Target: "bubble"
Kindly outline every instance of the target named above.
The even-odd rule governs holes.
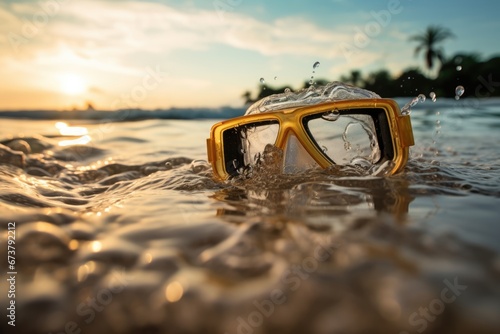
[[[455,96],[456,94],[455,99],[458,100],[459,100],[462,95],[464,94],[465,90],[463,86],[460,85],[455,88]]]
[[[259,81],[260,81],[261,84],[265,84],[265,80],[262,76]]]
[[[320,65],[320,63],[321,62],[317,61],[313,64],[313,69],[317,69]]]
[[[431,97],[432,102],[436,102],[436,94],[435,92],[431,92],[429,95],[430,99]]]
[[[456,70],[459,71],[463,70],[462,69],[462,66],[458,65],[457,67],[456,65]]]
[[[334,121],[338,120],[340,116],[340,112],[336,109],[334,109],[334,110],[326,112],[321,116],[322,118],[323,119],[329,121]]]

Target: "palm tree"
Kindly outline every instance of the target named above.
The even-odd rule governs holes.
[[[252,99],[251,95],[253,94],[249,91],[245,91],[243,95],[242,96],[243,100],[244,98],[245,100],[244,104],[250,104],[254,102],[256,102]]]
[[[429,26],[422,34],[411,36],[409,40],[418,42],[419,44],[415,49],[415,55],[419,55],[420,51],[425,50],[425,56],[427,68],[430,70],[433,68],[435,59],[438,59],[442,64],[444,60],[444,56],[443,49],[438,47],[439,44],[446,40],[455,36],[449,29],[439,26]]]

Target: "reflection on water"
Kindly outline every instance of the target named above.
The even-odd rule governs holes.
[[[298,219],[311,224],[317,221],[333,220],[330,217],[335,217],[359,215],[375,215],[383,213],[390,213],[398,223],[404,223],[409,209],[409,205],[415,197],[410,191],[408,182],[396,178],[392,179],[359,177],[351,177],[333,178],[318,171],[315,177],[309,172],[307,177],[301,178],[296,175],[292,176],[280,175],[277,182],[270,188],[255,182],[255,179],[245,180],[236,183],[238,191],[233,188],[222,189],[214,193],[211,197],[217,200],[228,204],[228,208],[218,209],[217,216],[227,216],[230,222],[232,216],[238,222],[254,216],[269,215],[281,216],[287,219]],[[317,178],[314,182],[310,182],[311,178]]]
[[[67,140],[63,140],[59,141],[59,146],[87,145],[92,139],[88,132],[87,128],[79,126],[69,126],[63,122],[56,122],[55,126],[59,132],[63,136],[79,136],[79,138]]]
[[[0,178],[1,238],[6,241],[7,222],[16,221],[17,317],[16,328],[21,333],[60,333],[69,328],[82,333],[380,333],[418,332],[425,325],[425,333],[499,333],[500,261],[498,218],[500,161],[491,139],[481,135],[499,117],[491,117],[485,126],[472,117],[471,121],[480,132],[445,133],[450,122],[443,109],[440,142],[426,145],[435,128],[426,126],[425,117],[413,110],[417,146],[404,173],[391,177],[362,177],[354,171],[316,170],[301,174],[284,175],[256,173],[253,178],[220,183],[213,180],[209,164],[204,159],[204,140],[213,121],[150,121],[113,124],[113,133],[93,137],[97,124],[85,124],[87,134],[80,129],[70,136],[92,136],[90,143],[60,147],[62,132],[56,134],[9,137],[0,141]],[[54,129],[53,122],[25,123],[43,129]],[[452,296],[449,284],[467,288]],[[7,307],[7,295],[1,294],[0,305]],[[418,313],[421,308],[429,309],[428,319]],[[4,333],[11,330],[4,321],[0,325]],[[441,301],[441,293],[446,288],[445,297],[452,302]]]

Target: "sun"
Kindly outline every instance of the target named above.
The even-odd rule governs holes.
[[[87,90],[86,84],[82,77],[79,76],[75,74],[71,74],[70,73],[62,75],[60,81],[61,87],[61,91],[66,94],[69,95],[78,95],[83,93]]]

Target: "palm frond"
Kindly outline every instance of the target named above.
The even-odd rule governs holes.
[[[417,56],[424,47],[424,45],[420,44],[422,45],[417,46],[414,51],[414,55]]]
[[[426,30],[420,34],[411,36],[409,38],[410,41],[418,42],[419,43],[415,49],[415,55],[419,54],[422,49],[426,50],[425,55],[426,65],[431,70],[434,64],[434,60],[437,59],[442,63],[444,59],[444,54],[442,49],[437,49],[437,45],[448,39],[455,37],[455,35],[448,29],[444,27],[437,25],[428,26]]]

